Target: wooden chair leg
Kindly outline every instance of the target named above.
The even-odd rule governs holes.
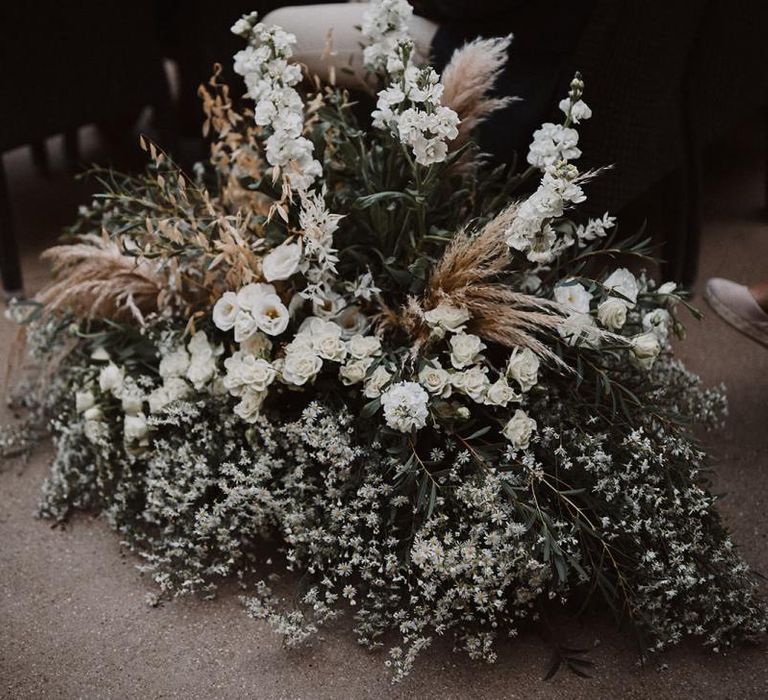
[[[2,162],[2,156],[0,153],[0,274],[4,291],[7,296],[13,296],[21,293],[23,288],[20,261],[13,226],[10,202],[4,166]]]

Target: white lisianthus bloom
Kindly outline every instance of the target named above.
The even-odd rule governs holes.
[[[603,286],[608,290],[616,292],[621,295],[631,308],[635,306],[639,289],[638,282],[634,275],[625,268],[618,268],[603,282]]]
[[[235,341],[242,344],[247,341],[259,331],[259,326],[254,316],[248,311],[240,310],[237,316],[234,327],[235,333]]]
[[[506,376],[515,380],[519,385],[522,392],[527,392],[537,384],[538,380],[538,373],[540,366],[540,361],[536,354],[528,348],[522,348],[518,347],[513,350],[507,363],[506,370]]]
[[[253,312],[265,296],[276,295],[276,290],[274,286],[270,284],[260,283],[251,283],[241,288],[237,293],[237,299],[238,309]]]
[[[264,258],[262,264],[262,271],[265,279],[269,282],[288,279],[298,271],[302,255],[302,247],[300,243],[284,243],[269,252]]]
[[[229,331],[234,327],[239,309],[237,294],[228,290],[218,299],[214,306],[212,314],[214,325],[222,331]]]
[[[339,377],[344,385],[349,386],[363,382],[366,376],[368,369],[373,361],[372,357],[363,359],[356,359],[351,361],[340,367],[339,372]]]
[[[635,336],[632,340],[631,349],[638,364],[643,368],[647,370],[651,369],[656,359],[661,351],[661,345],[657,336],[654,332],[646,332]]]
[[[383,365],[379,365],[374,371],[365,383],[364,394],[365,398],[373,399],[379,397],[384,387],[389,383],[393,376],[391,373],[389,373]]]
[[[121,392],[123,388],[125,375],[123,368],[119,368],[112,362],[102,369],[99,375],[99,386],[102,392],[111,393],[117,397]]]
[[[643,329],[647,332],[651,332],[655,333],[659,341],[663,345],[667,344],[671,322],[671,314],[665,309],[659,308],[644,314],[642,321]]]
[[[281,374],[282,378],[286,383],[298,386],[302,386],[316,377],[322,367],[322,359],[312,351],[300,351],[290,351],[285,357],[281,370]]]
[[[126,442],[132,443],[141,442],[147,436],[149,429],[147,424],[146,417],[142,412],[134,415],[126,415],[124,419],[124,438]]]
[[[406,433],[423,428],[426,424],[428,413],[427,407],[429,398],[427,392],[418,384],[414,382],[400,382],[387,389],[381,396],[381,401],[386,422],[390,428]]]
[[[619,298],[611,297],[600,303],[597,309],[597,318],[604,327],[613,330],[619,330],[624,326],[627,316],[627,302]]]
[[[241,398],[234,408],[234,413],[244,421],[248,423],[255,423],[258,418],[267,393],[266,391],[262,391],[248,390]]]
[[[517,409],[510,420],[507,422],[502,431],[505,438],[516,448],[524,449],[528,447],[532,436],[537,427],[536,421],[528,416],[523,410]]]
[[[75,403],[77,413],[82,413],[95,406],[95,397],[92,391],[88,390],[75,392]]]
[[[436,365],[425,365],[418,375],[419,382],[429,393],[434,394],[443,398],[450,396],[452,389],[451,378],[448,372],[437,363]]]
[[[568,345],[573,346],[578,346],[595,348],[599,347],[601,338],[600,332],[597,328],[594,318],[588,314],[574,313],[567,317],[558,327],[558,332]]]
[[[451,353],[450,357],[453,367],[457,369],[462,369],[478,360],[481,352],[486,346],[478,336],[459,332],[450,338]]]
[[[590,303],[593,296],[582,284],[574,282],[568,282],[567,280],[556,286],[554,292],[555,300],[569,310],[576,313],[588,313],[590,309]]]
[[[268,339],[266,335],[260,332],[256,332],[240,344],[240,350],[245,353],[261,358],[266,359],[270,356],[272,348],[272,342]]]
[[[259,330],[271,336],[279,335],[285,331],[288,325],[290,318],[288,309],[282,302],[280,298],[277,294],[264,295],[252,311],[253,316],[256,321]]]
[[[511,401],[519,401],[522,397],[508,384],[506,378],[502,377],[489,386],[485,395],[485,403],[489,405],[505,406]]]
[[[375,336],[370,336],[356,335],[347,340],[347,349],[352,357],[358,359],[370,358],[381,353],[381,341]]]
[[[471,318],[468,309],[456,307],[442,301],[438,306],[424,313],[424,318],[427,324],[431,327],[440,327],[451,332],[457,332],[462,331],[467,321]]]
[[[190,357],[187,351],[184,347],[180,347],[175,350],[162,357],[159,364],[159,373],[162,378],[184,376],[190,364]]]
[[[454,375],[454,386],[477,403],[484,403],[487,391],[490,386],[490,381],[484,369],[479,366],[475,366],[463,372],[459,373],[461,376]]]

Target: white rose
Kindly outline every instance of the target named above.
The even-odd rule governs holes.
[[[223,362],[227,372],[224,378],[224,386],[232,394],[238,396],[247,390],[264,391],[275,379],[276,371],[270,363],[263,359],[237,351]]]
[[[600,303],[597,310],[597,318],[603,326],[611,330],[619,330],[624,326],[627,316],[627,302],[615,297],[611,297]]]
[[[639,365],[647,370],[651,369],[657,357],[661,351],[661,346],[655,332],[647,332],[636,336],[632,340],[632,351]]]
[[[194,355],[186,374],[186,378],[190,381],[197,390],[201,390],[216,374],[216,362],[214,356],[206,357],[204,354],[196,357]]]
[[[264,257],[262,264],[262,270],[264,277],[268,282],[288,279],[299,270],[299,266],[302,255],[302,246],[298,243],[285,243],[275,248]]]
[[[446,370],[439,366],[426,365],[420,372],[418,377],[421,385],[430,393],[446,398],[451,394],[452,387],[449,374]]]
[[[251,283],[241,288],[237,293],[237,302],[240,310],[253,311],[264,297],[276,294],[275,288],[272,284],[258,283]]]
[[[345,358],[347,353],[347,349],[343,340],[336,333],[324,333],[313,338],[313,348],[320,357],[327,360],[338,362],[342,362]]]
[[[142,412],[134,415],[126,415],[124,419],[124,438],[126,442],[140,442],[148,435],[148,427],[145,415]]]
[[[649,312],[644,315],[642,321],[643,329],[647,332],[653,332],[657,337],[662,346],[667,343],[671,321],[671,314],[665,309],[660,308]]]
[[[536,354],[528,348],[521,348],[517,347],[513,351],[507,363],[506,372],[506,376],[517,381],[522,391],[527,392],[537,384],[540,361]]]
[[[573,346],[582,346],[594,348],[599,347],[601,336],[594,320],[590,315],[586,314],[574,313],[565,319],[558,327],[558,332],[568,345]]]
[[[365,378],[368,370],[373,361],[371,358],[353,360],[342,366],[339,371],[339,375],[342,383],[348,386],[362,382]]]
[[[383,388],[387,385],[392,378],[393,375],[388,372],[383,365],[379,365],[374,371],[366,382],[364,390],[364,396],[370,399],[376,398],[380,396]]]
[[[566,281],[560,283],[554,290],[555,300],[569,310],[576,313],[588,313],[590,309],[590,303],[593,295],[580,283]]]
[[[76,411],[79,413],[83,413],[94,406],[95,406],[95,398],[93,392],[89,390],[84,391],[78,391],[75,395],[75,401]]]
[[[109,392],[116,396],[118,396],[122,390],[124,382],[124,368],[118,368],[115,364],[110,363],[101,370],[99,377],[99,386],[102,392]]]
[[[274,294],[264,296],[252,311],[252,313],[260,330],[270,336],[275,336],[284,332],[288,325],[290,319],[288,310],[282,302],[278,295]]]
[[[255,423],[258,418],[267,393],[266,391],[247,391],[238,403],[234,408],[234,413],[244,421],[250,423]]]
[[[288,353],[285,358],[282,367],[282,378],[286,383],[301,386],[312,379],[318,374],[322,367],[322,359],[313,352],[309,351],[297,351]]]
[[[603,282],[603,286],[608,290],[616,292],[625,298],[630,307],[634,306],[636,302],[639,289],[637,280],[634,275],[625,268],[618,268]]]
[[[428,413],[427,406],[429,398],[427,392],[418,384],[414,382],[400,382],[387,389],[381,396],[381,402],[386,422],[390,428],[406,433],[423,428],[426,424]]]
[[[135,415],[141,413],[143,409],[143,404],[144,398],[142,394],[138,389],[134,388],[134,389],[124,391],[122,395],[121,402],[122,408],[125,413],[129,415]]]
[[[272,348],[272,342],[268,339],[266,335],[260,332],[256,332],[245,340],[240,345],[240,350],[245,353],[261,358],[266,359],[270,356]]]
[[[502,377],[488,387],[485,397],[485,403],[490,405],[505,406],[511,401],[519,401],[521,397],[508,383],[506,379]]]
[[[450,341],[451,349],[451,363],[457,369],[461,369],[475,362],[478,358],[481,351],[486,347],[479,337],[471,334],[460,332],[451,337]]]
[[[484,402],[485,396],[490,384],[490,382],[484,369],[478,366],[475,366],[459,374],[462,375],[454,385],[473,400],[478,403]]]
[[[238,314],[234,325],[235,335],[235,341],[239,343],[244,343],[254,336],[258,332],[259,328],[257,321],[251,313],[246,311],[241,310]]]
[[[502,432],[509,442],[515,447],[524,449],[528,447],[533,433],[537,427],[536,421],[532,419],[521,409],[517,409],[511,418],[504,427]]]
[[[189,366],[190,358],[187,351],[184,347],[180,347],[161,358],[159,366],[159,375],[164,378],[177,376],[184,376]]]
[[[213,321],[216,327],[223,331],[229,331],[234,327],[239,309],[238,298],[236,293],[227,290],[216,302],[213,309]]]
[[[425,312],[424,317],[427,324],[431,327],[439,327],[452,332],[457,332],[463,329],[465,324],[471,318],[468,309],[456,307],[442,301],[436,308]]]
[[[347,342],[347,348],[351,356],[357,359],[362,359],[374,356],[379,354],[381,350],[381,341],[375,336],[353,335]]]

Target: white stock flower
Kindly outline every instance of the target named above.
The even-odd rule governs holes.
[[[385,386],[389,383],[393,376],[391,373],[389,373],[383,365],[379,365],[374,371],[365,383],[364,392],[363,391],[365,397],[371,399],[379,397]]]
[[[478,360],[481,352],[486,346],[478,336],[461,332],[454,335],[450,338],[451,353],[450,357],[453,367],[457,369],[462,369]]]
[[[536,421],[528,416],[523,410],[517,409],[513,415],[503,428],[502,432],[505,438],[516,448],[524,449],[528,447],[532,436],[537,427]]]
[[[485,403],[489,405],[503,406],[504,407],[511,401],[519,401],[522,397],[508,384],[506,378],[502,377],[489,386],[485,395]]]
[[[419,372],[418,378],[421,385],[429,392],[446,399],[451,393],[451,378],[448,372],[438,364],[434,365],[428,364]]]
[[[622,328],[626,321],[628,304],[624,300],[614,297],[610,297],[598,305],[597,312],[597,318],[604,327],[610,330],[618,330]]]
[[[302,246],[298,243],[284,243],[279,246],[271,250],[264,258],[262,262],[262,271],[265,279],[269,282],[288,279],[299,270],[299,266],[302,256]]]
[[[361,359],[372,357],[381,353],[381,343],[378,337],[373,336],[353,335],[347,342],[347,348],[352,358]]]
[[[581,121],[591,118],[592,114],[592,111],[586,103],[580,99],[573,103],[570,98],[564,98],[559,103],[559,107],[564,114],[570,117],[573,122],[577,124]]]
[[[523,392],[527,392],[537,384],[538,380],[538,373],[540,366],[540,360],[533,351],[528,348],[524,348],[516,347],[511,354],[506,367],[506,376],[515,380],[518,384]]]
[[[88,390],[77,391],[75,395],[75,403],[77,413],[82,413],[95,406],[95,397],[92,391]]]
[[[341,366],[339,370],[339,377],[344,385],[349,386],[363,382],[366,376],[368,369],[373,361],[372,357],[363,359],[354,359]]]
[[[171,352],[161,357],[158,372],[162,378],[184,376],[190,364],[190,355],[182,345]]]
[[[554,291],[555,300],[569,310],[576,313],[588,313],[590,309],[590,303],[593,296],[582,284],[572,281],[565,280],[556,287]]]
[[[117,397],[121,392],[123,388],[125,375],[124,369],[117,367],[114,363],[110,363],[101,370],[99,376],[99,386],[102,392],[110,393]]]
[[[234,327],[239,308],[237,294],[228,290],[216,302],[213,309],[213,321],[215,326],[223,331],[229,331]]]
[[[625,268],[617,268],[602,284],[607,290],[615,292],[624,297],[631,309],[635,305],[639,289],[637,280],[634,275]]]
[[[423,428],[426,424],[428,413],[427,405],[429,398],[427,392],[418,384],[414,382],[400,382],[387,389],[381,396],[381,402],[386,423],[390,428],[406,433]]]
[[[579,158],[581,154],[578,144],[578,132],[571,128],[551,123],[544,123],[539,129],[534,132],[527,159],[529,164],[542,170],[548,166],[553,165],[562,160],[566,161]]]
[[[582,245],[588,242],[607,235],[607,231],[615,226],[616,218],[611,216],[606,212],[601,219],[589,219],[586,225],[578,225],[575,231],[576,237]]]
[[[441,302],[437,307],[424,313],[424,318],[427,324],[431,327],[439,327],[451,332],[457,332],[463,329],[466,323],[470,318],[470,314],[467,309],[457,307],[445,302]]]
[[[282,367],[281,372],[282,379],[287,383],[297,386],[302,386],[316,377],[322,367],[322,359],[314,352],[310,350],[297,350],[288,352],[285,357]]]
[[[631,348],[634,356],[640,366],[647,370],[651,369],[656,359],[661,351],[661,345],[655,332],[646,332],[635,336],[632,340]]]

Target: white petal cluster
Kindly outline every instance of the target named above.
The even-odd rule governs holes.
[[[364,14],[361,30],[363,36],[367,44],[363,50],[363,58],[364,64],[370,71],[379,71],[385,69],[388,63],[396,54],[397,46],[403,41],[409,38],[408,22],[413,13],[413,8],[407,0],[380,0],[376,2],[371,2],[368,9]]]
[[[381,396],[381,401],[386,422],[390,428],[404,433],[408,433],[425,427],[428,414],[428,394],[420,385],[414,382],[399,382],[387,389]]]
[[[293,190],[306,191],[322,173],[321,164],[313,158],[313,143],[303,136],[304,124],[304,108],[302,99],[293,86],[301,81],[301,66],[290,62],[296,38],[278,27],[267,27],[261,23],[253,24],[254,16],[250,15],[243,18],[234,25],[233,32],[248,39],[249,45],[234,56],[234,71],[244,78],[248,96],[255,101],[254,118],[257,124],[272,129],[266,141],[266,158],[269,164],[278,169],[287,183]]]
[[[596,219],[592,218],[588,219],[587,224],[581,224],[576,227],[575,234],[580,246],[589,242],[606,236],[608,231],[615,226],[616,221],[615,217],[611,216],[606,212],[601,218]]]
[[[455,111],[441,104],[443,87],[436,72],[430,67],[419,68],[411,63],[412,44],[406,41],[397,47],[397,59],[389,61],[388,68],[390,74],[391,84],[379,92],[376,110],[372,113],[373,125],[377,128],[388,130],[401,142],[412,150],[416,163],[426,166],[445,160],[448,148],[447,143],[458,135],[459,118]]]
[[[515,448],[524,449],[528,447],[533,434],[537,427],[537,422],[531,418],[522,409],[517,409],[510,420],[506,424],[503,429],[503,434]]]
[[[302,231],[301,240],[303,247],[303,255],[298,267],[308,282],[300,292],[301,296],[316,303],[323,304],[328,298],[337,273],[336,266],[338,259],[337,251],[333,244],[333,237],[343,216],[329,212],[325,204],[323,194],[317,192],[302,195],[299,222]]]
[[[225,292],[216,303],[213,310],[213,322],[220,330],[227,331],[234,329],[236,342],[241,343],[247,341],[260,331],[269,336],[281,335],[286,329],[290,319],[289,311],[282,301],[273,285],[262,283],[252,283],[241,288],[237,293]]]

